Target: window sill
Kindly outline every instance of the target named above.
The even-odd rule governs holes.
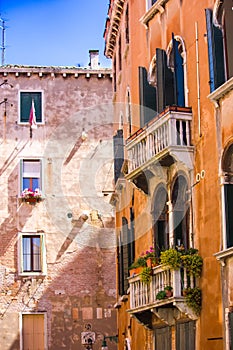
[[[233,247],[230,247],[230,248],[223,250],[213,255],[215,256],[217,260],[221,262],[222,266],[223,266],[227,265],[225,263],[226,259],[227,259],[233,256]]]
[[[18,274],[20,275],[18,276],[22,277],[26,278],[26,277],[30,278],[37,277],[44,277],[47,275],[43,272],[22,272]]]
[[[140,20],[141,23],[147,28],[148,28],[148,22],[154,17],[156,13],[160,12],[162,14],[165,10],[163,6],[168,0],[157,0],[148,10],[145,14]]]
[[[24,126],[30,126],[28,122],[23,122],[17,121],[17,125]],[[36,122],[36,125],[39,126],[45,126],[45,122]]]
[[[209,93],[208,97],[214,104],[217,109],[219,106],[219,101],[232,90],[233,90],[233,78],[231,78],[210,94]]]

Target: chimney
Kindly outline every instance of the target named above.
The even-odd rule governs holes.
[[[99,50],[89,50],[90,62],[89,64],[91,69],[98,69],[99,67]]]

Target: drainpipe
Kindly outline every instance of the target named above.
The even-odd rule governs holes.
[[[196,47],[196,63],[197,81],[197,103],[198,121],[198,134],[200,138],[202,136],[201,129],[201,120],[200,103],[200,81],[199,64],[199,54],[198,37],[198,24],[199,23],[195,22],[195,33],[196,39],[195,37]]]

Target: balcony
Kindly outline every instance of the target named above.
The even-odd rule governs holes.
[[[130,309],[127,311],[141,323],[150,328],[152,327],[152,315],[154,314],[157,318],[170,324],[174,318],[178,311],[193,319],[197,319],[197,315],[191,308],[186,305],[184,294],[185,289],[189,288],[193,288],[197,286],[197,278],[188,275],[185,268],[177,270],[164,269],[160,265],[152,269],[152,277],[149,284],[142,282],[139,275],[134,276],[129,278],[130,294]],[[156,297],[159,292],[164,290],[165,286],[170,286],[173,288],[173,292],[172,296],[159,300]]]
[[[177,161],[181,161],[186,165],[188,169],[192,169],[193,165],[193,147],[191,144],[191,130],[190,125],[192,118],[191,108],[179,107],[172,107],[167,108],[158,116],[152,120],[145,126],[132,135],[126,142],[126,147],[128,158],[128,173],[126,176],[127,179],[132,180],[136,179],[143,173],[150,172],[150,166],[157,163],[163,166],[168,166]]]

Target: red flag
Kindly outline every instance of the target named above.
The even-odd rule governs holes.
[[[29,120],[30,126],[33,129],[37,129],[36,118],[35,113],[34,100],[32,100],[32,104],[30,112]]]

